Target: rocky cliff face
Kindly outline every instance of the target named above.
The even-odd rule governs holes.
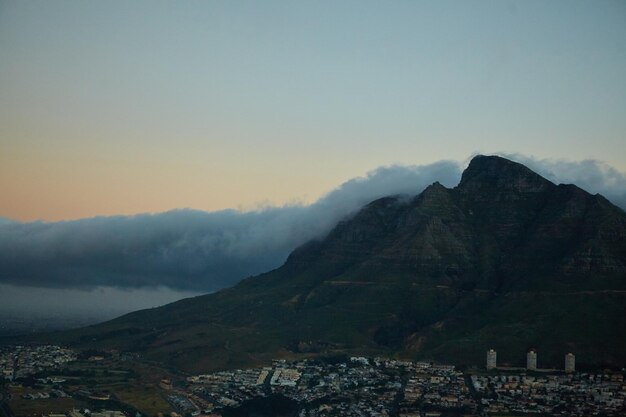
[[[626,214],[599,195],[591,195],[573,185],[555,185],[520,164],[495,156],[476,156],[470,163],[457,187],[449,189],[436,182],[414,198],[395,196],[376,200],[336,226],[324,240],[309,243],[294,251],[282,268],[245,280],[231,289],[131,315],[65,336],[82,345],[107,345],[146,352],[149,357],[170,362],[187,369],[202,370],[247,365],[279,356],[328,352],[381,353],[440,359],[455,363],[482,363],[485,349],[495,347],[504,362],[522,363],[525,350],[532,347],[541,351],[543,363],[558,365],[565,351],[576,351],[579,363],[626,365],[626,228]]]
[[[479,156],[473,159],[456,188],[448,189],[436,182],[411,201],[397,196],[375,201],[365,207],[353,218],[338,225],[325,240],[299,249],[287,261],[294,266],[305,261],[307,265],[330,263],[352,268],[355,263],[367,268],[383,268],[388,273],[395,271],[411,273],[418,279],[432,280],[447,284],[466,284],[487,290],[529,289],[539,281],[552,288],[572,283],[595,288],[618,285],[611,277],[626,276],[624,244],[624,213],[599,195],[593,196],[572,185],[555,185],[522,165],[499,157]],[[612,283],[601,283],[604,278]]]

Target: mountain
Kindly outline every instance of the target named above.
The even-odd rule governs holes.
[[[592,195],[573,185],[555,185],[522,165],[497,156],[475,156],[465,171],[457,187],[449,189],[435,182],[416,197],[392,196],[371,202],[352,217],[339,223],[324,239],[310,242],[294,251],[280,268],[245,280],[231,288],[152,309],[135,312],[102,324],[53,336],[81,347],[109,347],[140,352],[149,358],[195,372],[258,364],[276,357],[337,353],[381,354],[440,360],[460,364],[483,364],[487,348],[496,348],[500,363],[522,364],[529,347],[539,351],[539,366],[562,366],[563,354],[574,351],[580,365],[626,365],[626,214],[600,195]]]

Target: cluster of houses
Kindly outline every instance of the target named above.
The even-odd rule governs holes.
[[[88,409],[79,410],[77,409],[73,409],[67,413],[48,414],[43,417],[127,417],[123,412],[115,410],[111,410],[103,409],[99,411],[92,411]]]
[[[42,346],[17,346],[3,349],[0,353],[0,371],[5,380],[12,381],[19,378],[25,378],[42,371],[58,367],[68,362],[76,360],[76,355],[74,351],[53,345],[44,345]]]
[[[599,374],[577,373],[538,375],[515,374],[489,375],[482,376],[471,375],[472,386],[480,398],[481,407],[488,413],[518,413],[550,415],[585,416],[593,415],[622,416],[626,414],[626,386],[623,373]]]
[[[290,362],[275,360],[272,366],[259,369],[237,370],[189,377],[187,391],[193,393],[195,403],[204,408],[196,412],[217,415],[226,407],[236,407],[249,399],[280,394],[299,403],[299,417],[318,417],[327,415],[360,416],[417,415],[422,409],[461,410],[471,411],[477,408],[465,383],[464,376],[454,366],[376,358],[353,357],[349,360],[337,363],[312,360]]]

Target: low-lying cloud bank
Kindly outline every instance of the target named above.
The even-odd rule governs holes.
[[[138,288],[133,289],[106,287],[94,287],[90,291],[68,288],[49,288],[17,286],[8,284],[0,284],[0,321],[7,318],[48,319],[59,319],[58,327],[65,327],[62,321],[73,318],[80,317],[83,325],[89,324],[116,317],[134,310],[156,307],[184,298],[196,296],[201,293],[174,290],[162,287]]]
[[[313,204],[265,208],[258,211],[242,212],[231,210],[212,212],[189,210],[175,210],[158,214],[144,214],[132,216],[99,217],[65,222],[0,223],[0,282],[17,285],[65,288],[88,288],[94,286],[107,286],[131,288],[161,286],[183,290],[209,291],[231,285],[243,278],[278,267],[295,247],[309,240],[326,234],[335,223],[371,200],[391,194],[415,194],[436,180],[453,187],[460,177],[460,168],[456,162],[444,161],[425,166],[404,167],[394,166],[376,169],[365,176],[348,181]]]
[[[391,194],[417,194],[436,180],[451,188],[458,183],[464,163],[442,161],[430,165],[381,167],[361,177],[348,181],[313,204],[266,208],[257,211],[243,212],[232,210],[209,212],[190,210],[175,210],[163,213],[128,216],[101,217],[54,223],[41,222],[21,223],[0,219],[0,284],[36,287],[86,289],[97,287],[138,288],[165,287],[176,290],[211,291],[231,285],[243,278],[278,267],[295,247],[307,241],[324,235],[339,221],[374,199]],[[592,193],[601,193],[622,208],[626,208],[626,175],[600,162],[589,160],[577,162],[538,159],[517,155],[505,155],[525,164],[556,183],[574,183]]]

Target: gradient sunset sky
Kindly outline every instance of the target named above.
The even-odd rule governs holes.
[[[541,158],[598,159],[626,172],[626,1],[315,1],[305,2],[241,1],[166,2],[144,1],[0,1],[0,7],[0,216],[23,221],[73,219],[91,216],[163,211],[179,207],[212,210],[314,201],[340,183],[384,164],[425,164],[444,159],[464,161],[474,153],[517,152]]]

